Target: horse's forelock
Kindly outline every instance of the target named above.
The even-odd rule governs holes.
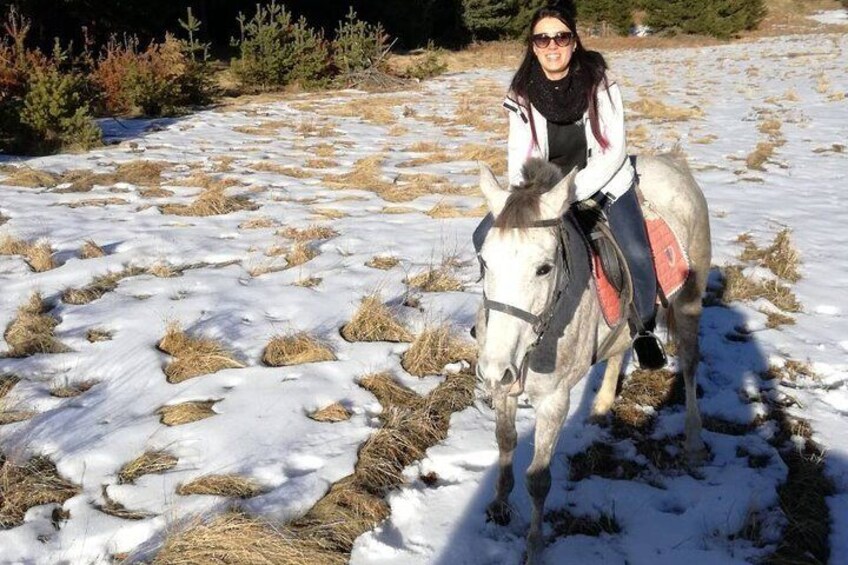
[[[513,187],[503,209],[495,221],[494,226],[500,228],[527,229],[539,218],[540,210],[540,197],[551,190],[563,177],[562,172],[558,166],[541,159],[534,158],[527,161],[522,168],[522,182],[518,185]]]

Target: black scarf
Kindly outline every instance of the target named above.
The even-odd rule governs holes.
[[[549,80],[537,60],[532,66],[527,90],[530,103],[550,122],[561,124],[567,124],[575,122],[581,119],[588,106],[588,101],[586,93],[591,80],[590,76],[577,65],[571,65],[567,74],[564,78],[557,80]]]

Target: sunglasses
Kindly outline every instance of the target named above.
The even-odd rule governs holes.
[[[559,32],[552,36],[545,34],[533,34],[531,38],[534,45],[538,48],[542,49],[547,48],[550,44],[552,39],[558,47],[565,47],[571,44],[574,39],[574,35],[570,32]]]

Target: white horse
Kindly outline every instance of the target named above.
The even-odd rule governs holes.
[[[592,417],[605,418],[612,405],[624,357],[630,345],[629,331],[611,331],[605,323],[597,296],[587,277],[575,275],[578,260],[588,263],[585,246],[568,245],[566,228],[573,224],[566,213],[574,200],[573,172],[564,178],[555,166],[540,161],[524,168],[524,182],[510,190],[502,189],[489,167],[481,166],[481,188],[494,219],[479,252],[484,272],[484,302],[477,315],[476,332],[479,348],[478,377],[491,390],[495,412],[500,471],[495,498],[487,510],[491,519],[502,525],[511,520],[508,498],[514,484],[512,462],[517,440],[515,425],[517,395],[525,391],[536,411],[534,455],[527,472],[527,486],[533,505],[527,541],[527,563],[539,563],[544,546],[542,531],[544,503],[551,486],[550,459],[569,409],[570,391],[596,362],[607,360],[605,375],[592,407]],[[684,161],[673,155],[639,157],[637,164],[643,198],[671,226],[690,261],[690,273],[681,290],[669,299],[668,322],[674,326],[680,370],[684,376],[686,405],[685,450],[691,463],[701,462],[705,453],[696,398],[695,374],[699,361],[698,328],[711,257],[709,221],[706,200]],[[573,303],[567,320],[556,330],[561,336],[554,344],[555,363],[550,372],[538,373],[527,359],[543,339],[556,304],[568,296]]]

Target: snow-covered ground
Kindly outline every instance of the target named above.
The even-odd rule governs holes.
[[[337,480],[352,473],[360,443],[378,427],[379,403],[355,382],[363,374],[385,370],[422,393],[435,387],[441,377],[412,378],[399,366],[404,344],[345,342],[338,333],[365,295],[378,288],[384,301],[400,305],[408,295],[404,279],[447,259],[466,291],[421,294],[419,308],[402,307],[404,321],[413,332],[443,319],[467,331],[480,297],[470,237],[478,217],[426,215],[438,205],[473,212],[482,202],[474,195],[429,194],[407,202],[386,202],[373,191],[335,188],[326,175],[347,173],[359,159],[381,154],[382,181],[403,183],[412,172],[440,175],[456,186],[476,185],[474,157],[453,161],[470,144],[506,149],[499,103],[511,71],[485,69],[437,78],[409,92],[373,95],[352,113],[350,104],[366,100],[365,93],[352,91],[209,110],[144,131],[105,124],[120,144],[82,154],[29,159],[25,165],[54,172],[83,168],[106,173],[120,163],[144,159],[168,161],[162,186],[175,194],[149,197],[136,185],[119,182],[83,194],[3,185],[0,214],[9,218],[0,234],[51,242],[59,268],[35,274],[19,256],[0,256],[0,327],[6,327],[33,290],[40,291],[60,321],[55,334],[72,352],[0,360],[1,371],[22,377],[2,407],[38,412],[31,420],[0,427],[0,449],[18,461],[39,453],[55,461],[61,474],[84,490],[63,505],[71,517],[57,530],[51,523],[52,505],[32,508],[23,525],[0,532],[0,563],[91,563],[158,543],[175,521],[225,507],[221,497],[176,495],[177,485],[210,473],[236,473],[259,480],[266,492],[243,503],[248,510],[284,520],[304,513]],[[803,307],[794,324],[768,329],[763,301],[706,309],[702,325],[701,409],[704,415],[746,424],[769,409],[757,396],[790,393],[798,402],[789,411],[810,421],[815,439],[827,448],[826,470],[838,493],[830,498],[832,563],[848,560],[848,319],[843,294],[848,282],[845,185],[848,168],[848,34],[785,37],[723,46],[611,54],[608,59],[629,103],[651,99],[696,112],[680,122],[629,115],[634,149],[682,146],[710,203],[715,265],[738,262],[742,232],[764,247],[786,226],[800,254],[802,279],[791,287]],[[773,551],[784,525],[776,487],[786,479],[786,467],[769,443],[768,426],[740,436],[704,431],[713,458],[697,472],[654,469],[628,440],[613,439],[608,429],[584,423],[599,374],[595,370],[576,391],[552,468],[555,479],[548,506],[591,517],[613,515],[622,529],[613,535],[552,537],[547,553],[551,563],[732,563],[755,559]],[[409,485],[391,494],[392,516],[356,541],[352,563],[518,563],[530,508],[521,477],[531,455],[532,408],[519,409],[518,483],[512,499],[519,516],[505,529],[485,523],[483,509],[493,493],[496,453],[492,412],[482,402],[452,417],[450,436],[408,470]],[[170,385],[162,372],[169,356],[155,348],[169,321],[179,321],[191,334],[216,338],[246,365]],[[199,171],[237,181],[229,193],[247,195],[259,208],[209,218],[165,215],[156,206],[194,199]],[[339,360],[281,368],[265,367],[259,359],[273,334],[309,331],[331,343]],[[596,441],[613,442],[619,458],[631,458],[646,469],[635,480],[569,479],[568,458]],[[193,266],[177,277],[133,276],[91,304],[73,305],[62,302],[61,292],[128,265],[149,265]],[[291,244],[277,229],[329,224],[339,236],[313,244],[319,255],[304,265],[254,276],[250,272],[286,265],[267,251]],[[116,476],[121,466],[148,450],[166,450],[179,458],[176,468],[120,485]],[[190,400],[217,400],[214,417],[174,428],[160,425],[157,408]],[[802,378],[789,388],[759,376],[787,358],[810,363],[818,378]],[[653,437],[660,441],[683,431],[682,411],[668,407],[659,415]],[[334,424],[314,422],[306,414],[339,400],[354,413],[349,421]],[[98,511],[104,488],[112,500],[150,516],[134,522]],[[759,171],[746,168],[746,156],[770,137],[783,140]],[[70,400],[50,396],[51,385],[95,379],[94,388]],[[760,520],[763,548],[737,535],[753,516]],[[448,155],[440,163],[414,163],[428,152],[420,143],[437,143]],[[77,252],[88,238],[104,247],[106,257],[82,260]],[[364,265],[375,256],[397,256],[400,264],[386,271]],[[111,197],[123,200],[106,206],[68,207],[73,202]],[[93,327],[114,333],[110,341],[90,343],[85,336]],[[741,453],[763,455],[767,463],[751,467]],[[245,221],[270,218],[272,226],[248,229]],[[468,113],[485,112],[483,122],[469,126]],[[427,486],[418,477],[432,471],[439,480]],[[310,277],[321,278],[317,286],[297,285]]]

